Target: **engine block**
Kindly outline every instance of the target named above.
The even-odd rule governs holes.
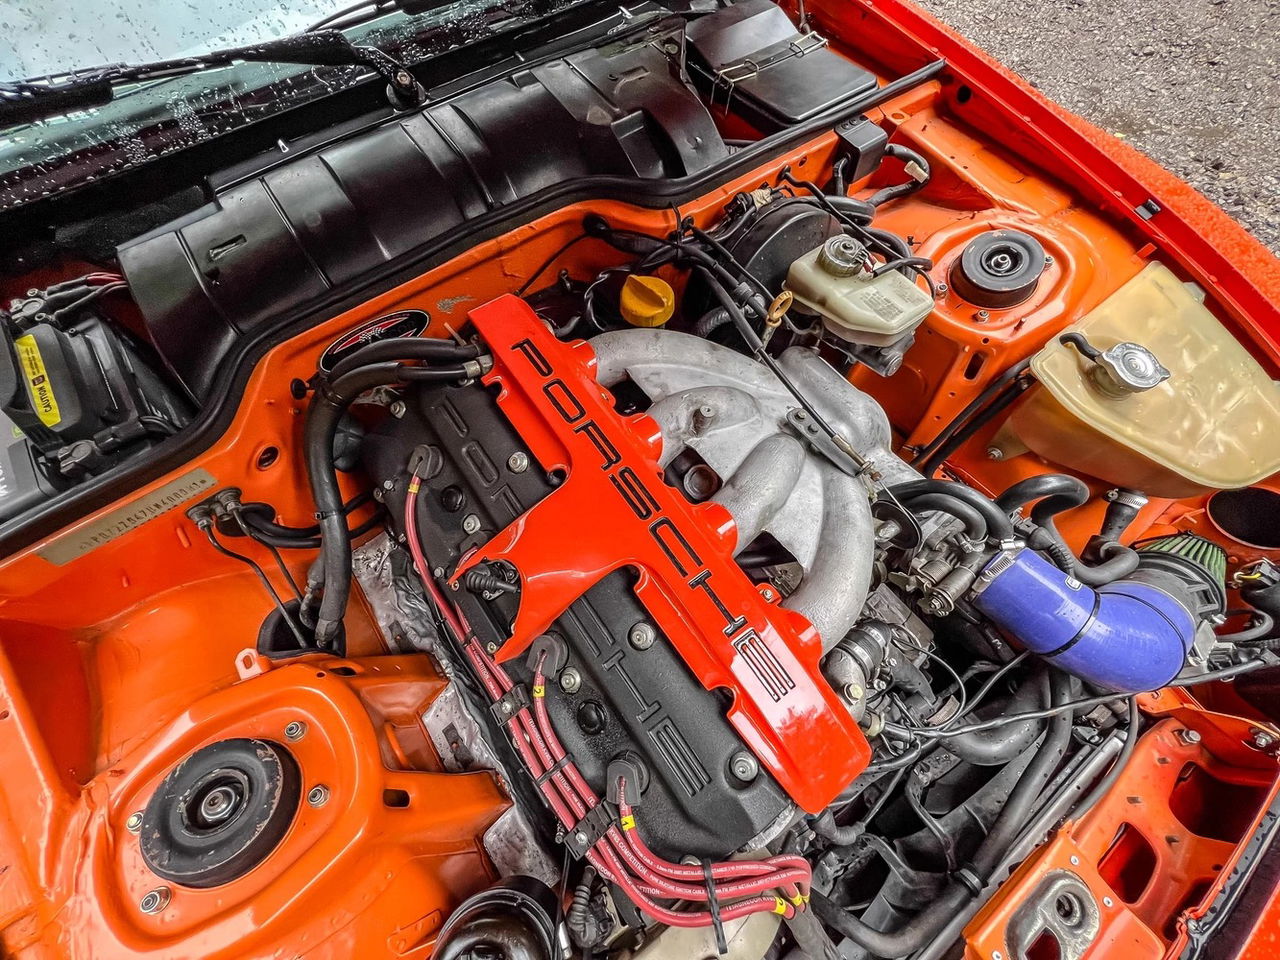
[[[471,312],[471,318],[495,357],[489,387],[416,388],[406,395],[407,411],[364,444],[370,473],[395,483],[385,495],[395,517],[403,500],[408,462],[424,444],[440,453],[419,497],[418,525],[433,574],[456,598],[471,626],[515,676],[529,678],[519,659],[538,636],[549,633],[564,640],[570,652],[557,695],[546,698],[553,720],[570,753],[598,788],[611,759],[639,760],[647,779],[644,814],[664,823],[664,842],[675,853],[720,853],[766,834],[792,807],[821,811],[864,766],[870,753],[864,736],[818,670],[820,647],[816,632],[802,616],[779,605],[775,590],[754,585],[733,560],[733,520],[717,503],[694,504],[662,480],[660,432],[651,417],[617,413],[611,394],[597,383],[590,345],[560,343],[524,302],[508,296]],[[501,561],[519,574],[520,594],[475,594],[460,587],[468,568]]]

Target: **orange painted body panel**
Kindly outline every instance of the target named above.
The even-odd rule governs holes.
[[[467,310],[519,286],[595,212],[622,228],[666,233],[675,215],[610,201],[573,205],[513,230],[276,347],[257,364],[226,434],[184,468],[0,565],[0,828],[0,950],[21,957],[424,956],[449,909],[496,876],[478,840],[509,803],[491,775],[446,773],[418,719],[444,683],[422,656],[390,656],[366,607],[355,602],[347,621],[349,661],[317,658],[274,668],[249,653],[270,603],[248,571],[213,552],[177,508],[123,527],[121,534],[95,547],[98,523],[193,470],[276,506],[283,523],[309,523],[313,509],[299,450],[304,406],[289,395],[289,382],[310,376],[325,345],[365,320],[415,305],[430,312],[434,337],[462,326]],[[933,190],[885,209],[883,226],[921,237],[941,282],[964,242],[986,226],[1018,227],[1038,236],[1055,260],[1033,301],[980,319],[950,294],[941,299],[901,372],[888,382],[859,371],[854,381],[883,403],[904,445],[922,446],[997,375],[1109,295],[1163,249],[1118,212],[1131,197],[1098,212],[1098,194],[1064,187],[1017,153],[1037,150],[1035,131],[1010,128],[993,102],[976,99],[963,121],[935,83],[885,106],[873,118],[936,158]],[[1137,824],[1168,881],[1106,909],[1105,944],[1116,957],[1158,957],[1177,944],[1176,913],[1210,894],[1250,823],[1234,824],[1232,838],[1203,836],[1170,808],[1177,772],[1189,764],[1248,792],[1257,809],[1277,788],[1275,761],[1240,746],[1242,719],[1217,718],[1170,693],[1143,706],[1173,715],[1145,736],[1130,768],[1104,801],[1031,859],[968,930],[972,956],[991,956],[1019,899],[1046,870],[1080,856],[1090,885],[1115,891],[1101,869],[1122,823],[1140,806],[1148,818]],[[300,718],[310,731],[296,746],[305,785],[324,783],[332,797],[322,808],[305,806],[280,848],[247,877],[212,891],[178,891],[170,909],[153,918],[138,913],[136,902],[153,885],[126,822],[175,763],[205,743],[229,736],[281,737],[284,724]],[[1280,334],[1253,322],[1249,290],[1280,303],[1280,268],[1219,211],[1156,166],[1100,134],[1094,138],[1235,257],[1243,287],[1215,291],[1214,310],[1246,336],[1259,359],[1278,369]],[[889,60],[885,74],[918,62],[938,24],[902,4],[839,4],[819,1],[808,6],[825,30]],[[708,227],[732,194],[776,179],[786,165],[817,181],[830,166],[835,137],[826,134],[680,209]],[[998,490],[1025,476],[1063,469],[1026,453],[995,462],[983,455],[1000,425],[994,424],[951,459],[952,469],[984,490]],[[1128,536],[1178,529],[1207,530],[1202,502],[1155,501],[1144,510]],[[579,243],[561,264],[584,277],[623,259],[603,243]],[[1064,516],[1059,527],[1077,548],[1099,524],[1101,507],[1093,503]],[[59,566],[41,553],[76,542],[87,552]],[[1179,261],[1186,275],[1212,287],[1225,277]],[[1007,135],[1003,148],[974,132],[982,118]],[[1098,132],[1039,101],[1042,108],[1090,138]],[[1280,935],[1273,905],[1255,943]],[[1204,735],[1194,749],[1175,737],[1184,726]],[[408,807],[387,806],[386,789],[408,793]],[[1262,553],[1234,544],[1233,565]],[[257,466],[268,447],[280,451],[269,467]],[[898,28],[885,18],[910,9]],[[310,554],[290,559],[302,573]]]

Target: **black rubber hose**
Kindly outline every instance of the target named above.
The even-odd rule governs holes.
[[[294,550],[316,549],[321,546],[321,538],[319,534],[308,537],[280,537],[261,531],[249,524],[251,531],[250,535],[260,543],[281,549]],[[349,531],[349,536],[353,541],[380,526],[384,518],[383,512],[379,511]]]
[[[995,766],[1010,762],[1031,746],[1044,728],[1042,723],[1035,720],[1025,720],[986,730],[958,734],[940,741],[945,748],[965,760],[979,766]],[[1042,677],[1034,672],[1024,680],[1001,708],[1002,713],[1015,714],[1049,706],[1044,697]]]
[[[483,352],[480,346],[473,344],[460,344],[453,341],[433,338],[415,338],[403,337],[372,342],[340,360],[327,377],[330,383],[358,368],[391,361],[458,362],[477,358]]]
[[[977,510],[985,520],[988,535],[998,540],[1010,539],[1015,535],[1011,519],[991,500],[975,489],[962,483],[933,479],[921,479],[898,484],[889,489],[889,493],[901,502],[926,494],[941,494],[961,501]]]
[[[245,522],[257,532],[275,538],[285,540],[302,540],[317,537],[321,531],[318,524],[305,527],[296,527],[279,524],[267,519],[260,514],[250,510],[243,513]],[[365,490],[345,502],[342,509],[344,514],[348,515],[372,499],[372,494]]]
[[[1075,555],[1066,544],[1055,526],[1055,515],[1084,504],[1091,497],[1088,487],[1076,477],[1060,474],[1048,474],[1024,479],[1003,492],[996,500],[1001,509],[1010,512],[1034,501],[1038,501],[1030,512],[1030,519],[1051,538],[1052,543],[1045,547],[1062,567],[1063,558],[1070,557],[1071,566],[1068,572],[1087,585],[1098,586],[1126,577],[1137,569],[1140,559],[1136,552],[1113,541],[1101,544],[1097,549],[1105,559],[1097,565],[1086,564]]]
[[[411,367],[389,361],[350,371],[333,381],[324,383],[316,393],[308,411],[304,434],[305,461],[320,528],[320,544],[324,587],[315,629],[317,645],[341,651],[342,622],[349,598],[352,575],[351,534],[347,526],[333,458],[333,446],[337,428],[344,411],[361,394],[375,387],[406,380],[444,382],[463,379],[468,375],[460,368]]]
[[[934,493],[925,493],[904,501],[904,505],[908,507],[913,513],[933,511],[943,512],[959,519],[964,523],[966,533],[972,540],[985,540],[988,532],[987,522],[983,514],[971,505],[948,494]]]
[[[1227,615],[1238,615],[1242,613],[1250,613],[1252,617],[1250,625],[1239,631],[1227,634],[1217,634],[1216,639],[1221,642],[1234,644],[1240,646],[1265,645],[1271,637],[1276,621],[1270,613],[1260,610],[1250,610],[1246,611],[1234,610]]]
[[[1009,513],[1037,500],[1044,500],[1040,507],[1049,506],[1051,515],[1082,504],[1088,500],[1089,491],[1086,485],[1076,477],[1060,474],[1044,474],[1025,479],[1008,488],[996,498],[996,502],[1004,512]]]
[[[970,902],[974,896],[969,887],[958,881],[953,881],[920,912],[891,934],[877,930],[817,892],[811,893],[811,906],[824,922],[877,957],[892,958],[906,957],[921,949],[937,936],[957,912]],[[1055,716],[1035,757],[1015,786],[987,836],[982,842],[971,861],[970,869],[976,876],[976,888],[982,889],[1007,852],[1067,749],[1072,725],[1071,712],[1067,711]],[[1050,699],[1057,704],[1065,703],[1070,696],[1069,678],[1056,671],[1052,677]]]
[[[867,198],[865,202],[875,208],[894,200],[916,193],[928,183],[931,177],[931,169],[927,160],[918,152],[900,144],[891,144],[886,145],[885,154],[902,160],[907,164],[914,163],[923,171],[923,179],[910,178],[906,182],[883,188]]]
[[[831,206],[857,224],[864,227],[871,223],[876,210],[864,201],[841,194],[828,194],[827,199]],[[876,230],[874,233],[897,237],[885,230]]]
[[[1005,370],[982,390],[956,417],[919,451],[913,462],[926,476],[930,475],[939,463],[949,455],[954,446],[943,453],[942,449],[956,434],[970,423],[971,419],[977,422],[985,422],[990,416],[979,417],[980,410],[984,415],[988,403],[997,400],[1004,390],[1021,377],[1030,368],[1030,358],[1026,358]]]

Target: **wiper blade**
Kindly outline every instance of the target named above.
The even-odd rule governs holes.
[[[196,56],[135,65],[115,64],[73,73],[0,83],[0,127],[27,123],[76,110],[100,106],[113,100],[115,86],[196,73],[240,62],[267,62],[327,66],[351,65],[368,67],[387,80],[393,100],[400,106],[412,106],[424,101],[426,94],[406,67],[376,47],[353,44],[340,30],[320,30],[285,37],[253,45],[214,51]]]

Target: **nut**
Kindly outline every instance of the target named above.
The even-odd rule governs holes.
[[[292,741],[300,740],[307,733],[307,726],[305,722],[298,720],[287,723],[284,729],[284,735],[287,740]]]
[[[575,668],[567,667],[561,673],[559,679],[559,685],[564,692],[572,694],[581,688],[581,677],[579,673]]]
[[[1201,735],[1196,731],[1183,728],[1176,731],[1177,738],[1183,743],[1187,745],[1195,745],[1201,741]]]
[[[1263,730],[1254,730],[1252,733],[1252,743],[1254,747],[1260,750],[1267,750],[1275,744],[1276,738],[1271,734]]]
[[[730,771],[737,780],[744,783],[750,783],[756,778],[759,772],[759,764],[753,755],[745,751],[739,751],[730,759]]]
[[[481,526],[480,518],[474,514],[469,514],[463,519],[462,526],[464,532],[470,535],[478,532]]]
[[[317,784],[311,788],[307,795],[307,802],[313,807],[318,808],[324,805],[330,797],[330,790],[325,784]]]
[[[507,464],[509,470],[514,473],[521,473],[526,471],[529,466],[529,458],[527,454],[522,451],[518,451],[510,455]]]
[[[647,622],[641,621],[633,626],[628,635],[629,642],[636,650],[646,650],[652,646],[656,638],[656,632],[653,626]]]
[[[401,418],[405,415],[407,408],[404,402],[400,400],[396,400],[390,404],[389,409],[390,414],[397,419]]]
[[[148,891],[139,902],[139,908],[143,914],[153,915],[163,911],[171,901],[172,895],[170,888],[162,886]]]
[[[126,828],[131,832],[137,833],[140,829],[143,821],[143,813],[139,811],[131,814],[126,821]]]

